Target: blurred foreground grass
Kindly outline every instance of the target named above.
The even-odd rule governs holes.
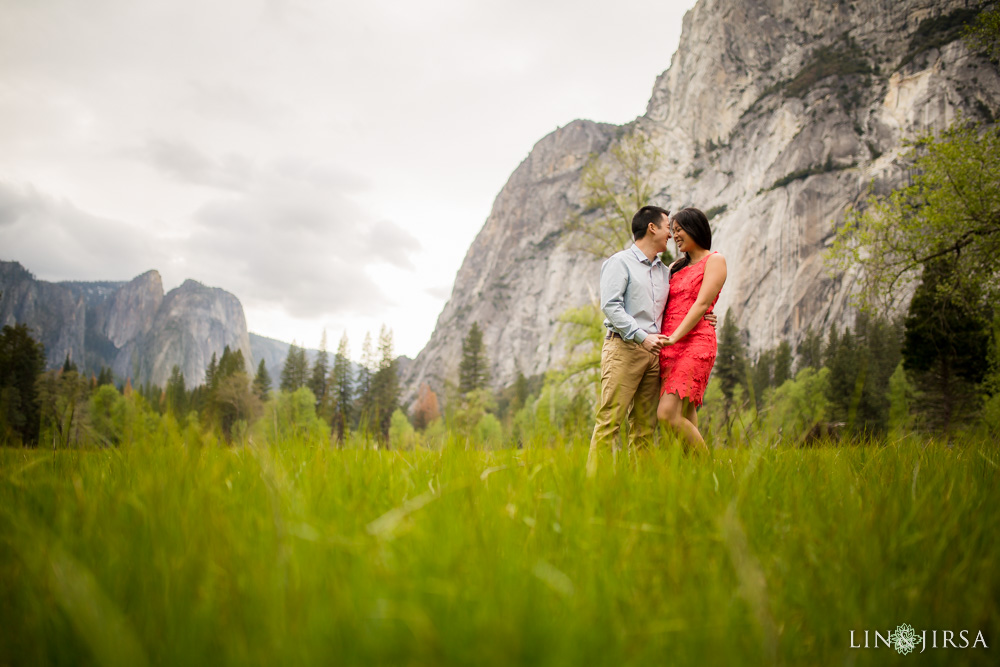
[[[884,447],[715,450],[711,459],[693,460],[664,449],[605,460],[597,480],[585,480],[582,448],[487,451],[364,451],[288,442],[284,447],[220,448],[164,443],[96,451],[0,451],[0,664],[134,665],[319,664],[615,665],[664,664],[995,664],[1000,632],[998,449],[981,444],[953,447],[904,441]],[[923,629],[982,631],[990,649],[929,649],[921,655],[899,656],[892,648],[850,649],[850,632],[894,630],[902,622]]]

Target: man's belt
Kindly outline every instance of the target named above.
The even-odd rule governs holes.
[[[606,339],[615,338],[621,339],[624,340],[621,335],[617,332],[609,329],[606,336]]]

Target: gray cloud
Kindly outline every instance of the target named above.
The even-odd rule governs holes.
[[[246,306],[276,308],[298,318],[371,314],[372,310],[395,303],[396,296],[378,272],[390,265],[413,270],[412,255],[421,249],[416,238],[391,220],[375,221],[345,196],[325,190],[310,181],[285,180],[272,175],[255,189],[233,197],[216,200],[196,211],[194,228],[187,236],[152,238],[147,232],[127,223],[90,214],[67,202],[39,192],[33,187],[0,183],[0,245],[4,250],[2,259],[17,260],[45,280],[129,279],[149,269],[160,269],[169,285],[189,277],[236,294]]]
[[[123,222],[91,214],[76,207],[71,202],[41,193],[31,185],[18,185],[0,182],[0,245],[3,249],[3,259],[18,261],[41,278],[52,280],[125,280],[164,263],[168,257],[146,230]]]
[[[253,181],[256,169],[252,162],[244,156],[231,154],[220,160],[214,159],[192,144],[181,140],[154,139],[148,142],[144,148],[134,152],[140,158],[168,177],[182,183],[211,186],[226,189],[243,190]]]
[[[413,270],[412,256],[421,248],[416,238],[391,220],[376,220],[342,192],[329,187],[328,183],[354,182],[352,176],[335,171],[332,175],[300,163],[291,168],[272,169],[254,183],[253,189],[236,197],[215,200],[195,212],[195,229],[186,243],[192,265],[209,274],[216,283],[225,280],[246,302],[259,306],[278,306],[294,317],[302,318],[370,311],[374,306],[392,304],[394,296],[379,276],[379,267],[392,266]],[[205,269],[214,265],[220,270]]]
[[[436,299],[445,300],[449,298],[452,292],[452,285],[441,285],[439,286],[425,288],[425,293]]]

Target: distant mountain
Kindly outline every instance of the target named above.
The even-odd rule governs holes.
[[[153,269],[128,282],[51,282],[38,280],[18,262],[0,262],[0,326],[24,322],[45,346],[48,368],[59,367],[67,357],[87,372],[95,372],[104,366],[109,366],[120,381],[130,378],[133,384],[150,383],[164,387],[175,364],[181,368],[188,387],[204,383],[205,369],[213,354],[220,355],[225,347],[241,350],[251,370],[254,361],[242,306],[236,297],[223,289],[207,287],[191,279],[164,295],[160,274]]]
[[[226,346],[242,351],[251,377],[262,359],[277,389],[291,343],[248,332],[241,303],[232,293],[189,280],[164,295],[160,274],[153,269],[127,282],[40,281],[16,261],[0,261],[0,326],[24,323],[32,329],[33,335],[45,345],[48,369],[60,368],[67,357],[88,374],[110,366],[118,382],[130,378],[134,385],[150,383],[164,388],[174,365],[181,367],[188,388],[204,383],[206,368],[213,354],[219,357]],[[413,361],[402,355],[397,360],[401,376]],[[320,350],[305,348],[310,367],[314,364]],[[355,378],[360,367],[352,361],[351,372]],[[335,351],[328,351],[331,366]]]
[[[251,352],[255,361],[252,371],[256,372],[257,366],[262,358],[276,388],[280,381],[280,376],[291,345],[290,343],[267,337],[258,334],[250,333],[250,344]],[[311,368],[320,350],[306,348],[306,356]],[[328,352],[332,364],[332,353]]]

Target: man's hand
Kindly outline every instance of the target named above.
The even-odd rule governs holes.
[[[718,325],[717,326],[718,319],[714,312],[708,312],[703,318],[716,330]]]
[[[648,334],[641,344],[643,348],[652,353],[658,353],[660,349],[665,344],[666,337],[659,334]]]

